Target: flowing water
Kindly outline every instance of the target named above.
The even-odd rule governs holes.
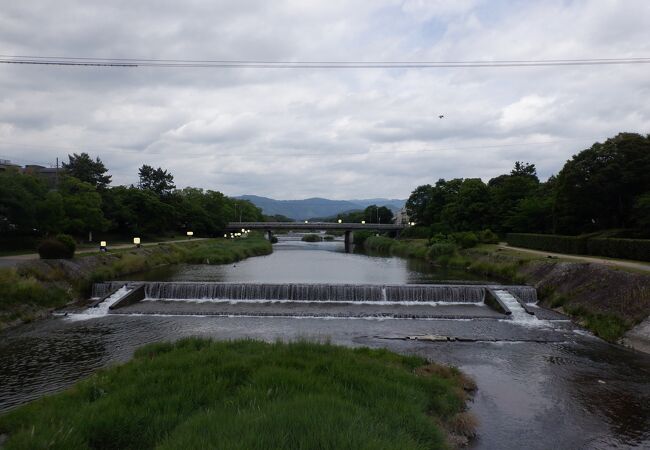
[[[315,243],[283,241],[274,246],[274,254],[223,266],[180,265],[140,274],[132,279],[170,282],[149,284],[146,301],[116,311],[124,314],[106,314],[108,307],[123,291],[91,310],[26,325],[0,334],[0,411],[62,389],[102,367],[128,360],[135,348],[150,342],[196,336],[226,339],[249,337],[266,340],[306,338],[331,341],[342,345],[384,347],[401,352],[419,354],[436,361],[456,365],[476,379],[479,388],[469,408],[479,418],[478,439],[471,445],[475,448],[508,449],[650,448],[650,357],[599,340],[563,318],[552,314],[543,320],[527,313],[512,293],[526,304],[535,300],[527,292],[509,289],[499,296],[513,313],[508,317],[477,303],[483,292],[479,286],[463,286],[464,298],[474,301],[449,308],[474,308],[474,312],[435,318],[405,319],[366,317],[362,312],[382,308],[441,308],[435,300],[455,295],[443,290],[462,277],[466,283],[495,284],[493,280],[469,278],[463,273],[438,273],[422,262],[358,254],[344,254],[342,242]],[[295,317],[261,316],[246,314],[187,315],[186,311],[202,307],[252,308],[256,312],[265,303],[276,312],[300,302],[309,311],[331,305],[319,319],[302,313]],[[169,303],[185,312],[156,314],[136,309]],[[352,302],[363,285],[376,285],[367,295],[376,300],[359,305]],[[423,298],[423,288],[400,285],[437,283],[435,298]],[[433,342],[405,339],[425,335],[447,336],[450,340]],[[408,306],[408,301],[430,303],[423,306]],[[210,282],[201,287],[188,281]],[[303,287],[316,282],[320,287]]]

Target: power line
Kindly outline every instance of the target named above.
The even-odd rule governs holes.
[[[616,65],[646,64],[650,63],[650,57],[606,58],[521,60],[421,61],[282,61],[260,60],[205,60],[110,58],[14,55],[0,55],[0,63],[14,64],[57,66],[135,68],[144,67],[167,68],[217,68],[221,69],[234,68],[279,69],[383,69],[390,68],[405,69],[414,68],[418,69],[431,68],[489,68],[520,67],[581,66]]]

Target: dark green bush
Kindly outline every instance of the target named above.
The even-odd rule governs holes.
[[[505,237],[509,245],[553,252],[575,254],[587,254],[586,247],[587,238],[576,236],[550,235],[540,234],[510,233]]]
[[[479,232],[478,232],[477,236],[479,240],[480,243],[489,244],[497,244],[499,241],[499,237],[493,232],[489,229],[486,229]]]
[[[38,252],[41,259],[71,259],[74,255],[74,250],[70,251],[69,247],[62,242],[56,239],[46,239],[41,242],[38,248]]]
[[[69,252],[73,255],[76,250],[76,243],[75,239],[71,236],[66,234],[58,234],[55,239],[62,243],[64,245],[68,248]]]
[[[353,232],[353,243],[356,245],[363,245],[366,239],[370,237],[375,235],[377,233],[370,231],[357,231]]]
[[[459,232],[457,233],[453,233],[451,236],[454,240],[461,248],[465,249],[474,247],[480,242],[476,234],[472,232]]]
[[[401,231],[400,237],[404,238],[417,239],[428,239],[431,235],[431,231],[430,227],[417,225],[415,226],[408,227]]]
[[[455,244],[450,242],[439,242],[431,244],[429,248],[427,253],[427,257],[432,260],[435,260],[442,256],[451,256],[456,252],[457,248]]]
[[[515,233],[509,233],[506,239],[510,245],[546,251],[573,254],[579,254],[646,261],[650,261],[650,240],[638,239],[592,238],[581,236],[569,236]]]
[[[303,236],[301,240],[307,242],[319,242],[322,240],[320,236],[316,234],[307,234]]]

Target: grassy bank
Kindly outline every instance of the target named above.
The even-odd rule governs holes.
[[[239,449],[423,449],[448,448],[451,440],[458,442],[473,434],[474,420],[465,411],[466,391],[474,389],[474,384],[455,369],[431,364],[418,356],[403,356],[385,350],[351,349],[331,345],[301,342],[268,344],[254,341],[215,342],[192,338],[173,343],[152,344],[138,350],[133,360],[124,365],[101,371],[67,391],[29,404],[0,417],[0,432],[9,435],[4,448],[92,448],[97,449],[130,448],[191,449],[216,448]]]
[[[364,248],[371,251],[386,253],[395,256],[421,258],[426,258],[428,249],[427,245],[427,240],[423,239],[412,239],[398,240],[380,236],[369,236],[363,243]]]
[[[174,243],[167,243],[138,249],[134,248],[80,256],[71,260],[37,260],[28,262],[15,269],[0,269],[0,328],[16,323],[28,321],[46,314],[53,308],[61,307],[73,300],[87,298],[93,283],[117,278],[165,265],[178,263],[223,264],[238,261],[248,257],[264,255],[272,252],[272,245],[261,236],[253,235],[248,238],[235,240],[216,239]]]
[[[559,259],[551,259],[536,255],[501,249],[495,245],[479,245],[469,249],[452,248],[451,252],[437,252],[429,241],[422,239],[400,241],[383,237],[369,237],[364,244],[365,248],[398,256],[422,258],[438,266],[463,270],[502,282],[534,285],[538,290],[538,295],[543,306],[556,309],[572,317],[580,324],[598,336],[611,342],[618,342],[625,333],[650,315],[650,275],[617,270],[598,264],[567,261]]]

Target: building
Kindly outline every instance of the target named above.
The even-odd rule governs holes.
[[[21,171],[21,167],[18,165],[14,164],[9,160],[4,159],[0,159],[0,172],[5,172],[10,170]]]
[[[400,225],[405,225],[409,223],[409,218],[407,213],[406,208],[401,208],[396,214],[395,212],[394,220],[393,218],[395,224]]]
[[[15,170],[17,173],[21,173],[40,177],[51,187],[55,187],[56,185],[59,169],[55,168],[50,168],[38,165],[26,165],[24,168],[19,165],[13,163],[9,160],[4,159],[0,159],[0,173]]]

